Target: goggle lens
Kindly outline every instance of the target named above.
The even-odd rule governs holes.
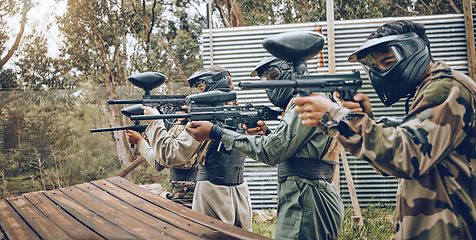
[[[266,78],[268,80],[277,80],[280,74],[281,74],[281,70],[277,67],[276,66],[272,66],[265,70],[261,76],[261,78]]]
[[[402,59],[402,55],[398,49],[398,48],[394,46],[388,47],[375,49],[359,60],[360,63],[368,70],[372,69],[376,71],[383,72],[387,71],[391,68]]]

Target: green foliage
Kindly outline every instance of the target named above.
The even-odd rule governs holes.
[[[390,0],[386,1],[376,0],[334,0],[334,19],[340,20],[362,19],[407,16],[440,14],[463,13],[462,1],[452,1],[420,0],[416,1],[408,0]],[[263,1],[255,0],[238,1],[242,12],[244,20],[244,25],[250,26],[255,25],[266,25],[326,21],[327,17],[326,10],[326,1],[318,0],[302,0],[298,1],[286,0],[267,0]],[[473,0],[473,13],[476,8],[475,3]],[[454,2],[454,7],[450,4]]]
[[[48,50],[47,38],[40,33],[32,32],[32,34],[24,38],[24,43],[18,53],[19,57],[15,64],[19,69],[18,74],[22,82],[21,86],[32,89],[40,89],[44,88],[49,89],[60,89],[73,88],[76,83],[76,79],[68,77],[68,73],[70,69],[65,60],[59,58],[49,57]]]
[[[124,20],[119,7],[114,2],[103,0],[98,1],[88,0],[82,1],[68,1],[68,8],[66,13],[58,19],[59,28],[65,39],[64,46],[60,49],[67,62],[73,67],[85,75],[97,76],[93,80],[103,83],[104,78],[100,77],[111,73],[118,77],[115,82],[120,85],[125,82],[125,78],[122,74],[123,66],[122,60],[124,56],[121,48],[122,42],[122,37],[127,31]]]
[[[0,130],[0,164],[5,182],[5,191],[12,195],[17,195],[24,192],[53,189],[93,180],[105,178],[118,171],[119,164],[110,136],[92,136],[89,130],[91,126],[98,125],[97,121],[104,121],[98,114],[100,106],[92,103],[91,98],[84,98],[86,90],[82,88],[83,94],[78,91],[66,90],[58,90],[53,92],[37,91],[7,91],[1,92],[0,101],[16,93],[19,97],[1,107]],[[93,97],[103,100],[104,96],[97,94]]]
[[[16,75],[13,71],[12,69],[0,69],[0,90],[10,90],[17,89],[18,87],[18,81]]]
[[[259,234],[263,236],[268,237],[274,239],[276,230],[276,221],[275,221],[260,223],[253,221],[252,224],[252,232]]]

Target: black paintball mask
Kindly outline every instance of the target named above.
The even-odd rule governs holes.
[[[370,80],[373,87],[381,100],[386,106],[390,106],[405,96],[409,97],[413,96],[419,83],[420,77],[426,72],[431,60],[431,56],[429,48],[429,44],[422,39],[414,32],[389,36],[367,40],[359,49],[352,53],[348,60],[351,62],[360,62],[365,70]]]
[[[230,91],[229,82],[227,76],[232,76],[228,71],[212,70],[202,72],[195,72],[187,81],[192,88],[197,88],[203,81],[206,85],[206,86],[203,92],[214,91],[212,90]]]
[[[271,81],[278,80],[290,80],[292,72],[291,71],[291,66],[285,61],[279,59],[275,57],[267,57],[261,60],[253,71],[250,76],[259,76],[263,80],[267,80]],[[266,89],[265,90],[269,100],[274,106],[279,107],[285,109],[287,105],[293,96],[294,90],[289,88]]]

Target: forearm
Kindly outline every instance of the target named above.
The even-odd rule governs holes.
[[[453,148],[463,140],[463,123],[455,118],[446,119],[453,114],[450,108],[451,104],[444,103],[432,108],[424,107],[429,105],[421,103],[413,109],[419,114],[409,115],[403,123],[395,127],[388,127],[383,124],[378,124],[364,114],[354,113],[342,108],[334,106],[329,108],[325,118],[321,122],[321,126],[330,136],[335,136],[350,153],[357,157],[370,162],[374,166],[382,171],[395,176],[405,178],[411,178],[425,173],[439,162],[447,149]],[[448,102],[456,102],[456,99],[447,99]],[[450,124],[444,122],[456,120]]]
[[[170,135],[167,131],[162,121],[152,121],[146,131],[152,146],[152,149],[155,150],[156,158],[161,159],[169,166],[183,165],[189,161],[198,150],[200,146],[200,142],[196,141],[187,133],[183,131],[175,138]]]
[[[299,151],[312,137],[313,139],[316,128],[301,125],[297,114],[291,108],[281,121],[277,129],[268,135],[247,135],[241,134],[228,130],[223,130],[223,134],[220,139],[227,150],[235,149],[251,158],[269,165],[275,165],[295,155],[303,154]],[[305,158],[309,156],[301,156]]]
[[[142,140],[138,146],[138,149],[140,153],[149,164],[155,168],[159,170],[161,170],[165,167],[166,168],[170,167],[163,163],[159,163],[157,159],[156,160],[156,156],[155,152],[145,140]]]

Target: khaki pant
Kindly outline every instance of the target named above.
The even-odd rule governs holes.
[[[240,185],[236,186],[229,186],[215,185],[208,181],[196,181],[194,196],[193,198],[192,209],[214,218],[222,221],[250,231],[252,230],[252,215],[251,202],[246,181]]]

